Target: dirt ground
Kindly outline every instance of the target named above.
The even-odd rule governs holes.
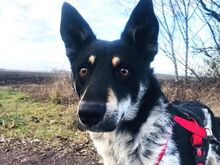
[[[55,148],[51,146],[47,143],[42,142],[38,140],[32,140],[10,139],[4,140],[6,139],[1,139],[0,142],[0,164],[3,165],[101,165],[101,163],[98,163],[99,158],[95,152],[93,147],[89,148],[87,144],[72,144],[75,146],[70,149],[69,141],[64,143],[59,147]]]

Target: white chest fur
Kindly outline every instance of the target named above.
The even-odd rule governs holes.
[[[139,145],[130,135],[123,133],[116,134],[115,132],[110,132],[112,133],[107,133],[97,134],[91,133],[91,137],[96,147],[98,152],[102,157],[104,160],[104,164],[107,165],[127,165],[131,164],[140,165],[142,164],[140,160],[139,156],[137,156],[137,152]]]
[[[141,127],[139,133],[134,136],[129,133],[121,132],[120,134],[117,130],[109,133],[90,133],[92,139],[96,147],[98,152],[104,160],[104,165],[132,165],[130,164],[139,165],[154,165],[157,161],[158,157],[160,153],[164,148],[164,144],[169,143],[164,156],[160,164],[173,165],[179,165],[179,156],[178,152],[172,156],[173,150],[177,150],[173,142],[172,137],[172,123],[169,116],[165,111],[160,111],[167,106],[163,105],[165,104],[160,104],[160,106],[156,106],[149,116],[147,120]]]

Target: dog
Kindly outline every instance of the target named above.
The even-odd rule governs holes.
[[[88,131],[98,152],[102,157],[105,165],[189,165],[220,164],[220,148],[217,143],[220,136],[217,120],[209,108],[201,103],[192,101],[184,102],[177,102],[170,103],[163,93],[150,65],[158,51],[158,40],[159,24],[154,12],[152,0],[140,0],[132,12],[119,40],[111,41],[98,40],[89,25],[74,7],[65,2],[62,8],[60,31],[62,39],[65,45],[67,55],[71,65],[73,86],[80,99],[77,110],[79,121],[78,127],[82,131]],[[187,129],[178,122],[179,119],[184,122],[189,124]],[[190,130],[192,128],[201,130],[202,134],[196,133],[194,129]],[[208,137],[214,137],[214,143]]]

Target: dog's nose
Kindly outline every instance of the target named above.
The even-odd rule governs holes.
[[[90,103],[84,103],[80,106],[79,110],[78,115],[79,113],[79,117],[82,123],[88,126],[92,126],[97,124],[102,120],[106,110],[106,106],[104,104]]]

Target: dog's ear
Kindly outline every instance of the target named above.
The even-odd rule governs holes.
[[[131,44],[135,44],[140,48],[148,51],[149,57],[150,55],[149,60],[152,61],[158,50],[158,42],[157,44],[159,27],[158,21],[154,13],[152,0],[140,0],[139,2],[132,12],[130,17],[121,36],[121,39]]]
[[[88,44],[97,39],[96,38],[96,37],[92,31],[88,24],[74,7],[69,4],[65,2],[63,5],[62,9],[61,20],[60,31],[63,42],[64,41],[67,52],[67,56],[69,57],[71,62],[74,57],[71,56],[73,56],[80,51]]]

